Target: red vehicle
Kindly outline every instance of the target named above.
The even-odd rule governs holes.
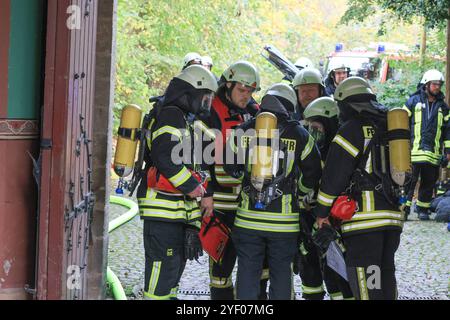
[[[400,59],[399,49],[387,51],[385,45],[380,45],[375,49],[356,48],[352,50],[344,51],[342,44],[336,44],[336,50],[329,55],[323,70],[324,70],[324,77],[327,77],[331,70],[336,67],[344,65],[350,68],[350,76],[359,76],[371,81],[377,81],[383,84],[387,79],[394,78],[397,76],[392,68],[389,67],[389,61]],[[396,46],[402,48],[404,51],[404,46]]]

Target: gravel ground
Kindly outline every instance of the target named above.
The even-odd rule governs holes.
[[[412,213],[410,220],[406,222],[402,236],[400,246],[396,254],[396,272],[400,299],[415,299],[419,300],[440,299],[450,299],[449,292],[450,280],[450,234],[446,228],[447,224],[431,221],[425,222],[417,220],[417,215]],[[143,222],[137,217],[130,222],[111,233],[109,240],[109,265],[119,278],[129,299],[142,299],[142,290],[144,279],[144,253],[142,237]],[[209,299],[209,290],[208,261],[205,254],[198,262],[188,262],[180,284],[179,298],[190,300],[204,300]],[[112,204],[110,215],[111,220],[124,213],[127,209]],[[295,276],[295,284],[296,298],[300,300],[301,290],[299,277]]]

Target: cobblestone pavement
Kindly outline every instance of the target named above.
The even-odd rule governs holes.
[[[402,236],[400,246],[396,254],[396,270],[399,294],[400,299],[449,299],[450,259],[450,233],[446,228],[447,224],[430,221],[425,222],[417,220],[416,214],[412,214],[410,220],[406,222]],[[143,228],[143,222],[137,217],[130,222],[111,233],[109,240],[109,265],[119,278],[129,299],[142,299],[142,289],[144,281],[144,253],[142,236]],[[209,299],[209,290],[208,261],[205,254],[198,262],[188,262],[181,281],[179,299],[202,300]],[[110,219],[117,217],[127,211],[123,207],[111,205]],[[296,298],[301,299],[300,279],[295,275],[295,284]]]

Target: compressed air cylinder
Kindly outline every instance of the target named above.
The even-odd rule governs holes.
[[[128,105],[122,109],[120,125],[118,132],[118,136],[114,161],[114,172],[120,177],[125,177],[132,173],[134,165],[136,152],[138,141],[138,132],[141,126],[142,111],[140,107],[136,105]]]
[[[407,111],[399,108],[389,110],[387,118],[389,142],[390,174],[394,182],[400,186],[404,186],[406,181],[407,175],[411,173],[411,163],[410,140],[409,118]]]
[[[263,112],[257,116],[255,128],[256,130],[257,143],[252,154],[252,160],[251,181],[256,190],[261,191],[264,185],[264,181],[267,179],[272,179],[273,175],[274,156],[275,150],[272,149],[272,139],[276,138],[277,119],[274,114],[267,112]]]

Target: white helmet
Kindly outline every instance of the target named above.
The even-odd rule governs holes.
[[[216,92],[218,88],[217,82],[214,76],[210,71],[203,67],[199,65],[191,65],[185,69],[178,75],[175,77],[187,82],[191,85],[196,89],[206,89],[211,91]]]
[[[209,56],[203,56],[201,59],[202,65],[205,66],[211,66],[212,68],[213,64],[213,61],[211,57]]]
[[[183,68],[181,69],[185,69],[192,61],[195,61],[195,64],[201,64],[202,62],[202,58],[199,53],[193,52],[189,52],[191,53],[186,54],[183,61]]]
[[[432,69],[425,72],[420,82],[420,84],[425,84],[431,81],[439,81],[444,82],[444,78],[443,74],[439,71],[435,69]]]
[[[297,104],[297,97],[295,92],[293,88],[287,84],[283,83],[278,83],[273,85],[267,90],[266,94],[281,97],[287,100],[293,105],[294,109]]]
[[[301,57],[295,62],[295,66],[300,70],[304,69],[309,67],[314,68],[314,66],[313,62],[309,59],[305,57]]]

